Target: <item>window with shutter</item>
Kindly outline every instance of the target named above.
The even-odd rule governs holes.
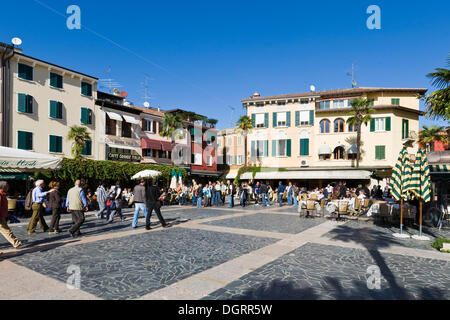
[[[62,103],[60,102],[50,100],[50,118],[58,119],[62,119]]]
[[[87,156],[88,156],[92,155],[92,141],[90,140],[84,140],[85,144],[82,151],[82,155]]]
[[[31,150],[33,149],[32,136],[34,134],[30,133],[32,132],[18,131],[18,142],[17,147],[18,149],[27,150]]]
[[[400,99],[398,98],[392,98],[391,100],[391,104],[394,105],[400,105]]]
[[[18,66],[18,77],[22,79],[32,81],[33,79],[33,67],[23,64],[19,63]]]
[[[309,156],[309,139],[300,139],[300,155],[303,156]]]
[[[375,159],[378,160],[385,160],[385,146],[375,146]]]
[[[269,115],[270,114],[266,113],[264,115],[264,127],[267,128],[269,127]]]
[[[314,110],[310,110],[309,123],[310,126],[314,126]]]
[[[54,73],[50,73],[50,86],[56,88],[62,89],[63,87],[63,78],[61,75]]]
[[[275,111],[273,114],[273,127],[276,128],[277,126],[277,114]]]
[[[50,135],[50,142],[49,151],[55,153],[62,153],[62,137],[60,136],[56,136]]]
[[[92,124],[92,113],[90,109],[86,108],[81,108],[81,124],[89,125]]]
[[[81,85],[81,94],[85,96],[92,96],[92,85],[88,83],[84,82],[82,82]]]
[[[286,112],[286,126],[289,127],[291,126],[291,112],[289,111],[290,112]]]
[[[296,111],[295,114],[295,126],[299,126],[300,124],[300,111]]]

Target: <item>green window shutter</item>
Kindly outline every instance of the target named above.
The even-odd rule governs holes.
[[[269,113],[265,113],[264,116],[264,127],[267,128],[269,127]]]
[[[272,157],[276,157],[277,153],[276,147],[277,141],[278,140],[272,140]]]
[[[379,146],[375,146],[375,159],[378,160],[379,160],[380,156],[380,151]]]
[[[57,137],[55,136],[50,136],[50,152],[57,152]]]
[[[23,64],[19,63],[18,66],[18,76],[19,78],[32,81],[33,79],[33,67]]]
[[[251,157],[256,157],[256,149],[255,145],[256,145],[255,141],[251,141]]]
[[[92,96],[92,85],[88,83],[84,82],[82,82],[81,85],[81,91],[82,95],[88,96]]]
[[[405,119],[402,119],[402,139],[405,139]]]
[[[286,113],[286,123],[287,127],[290,127],[291,125],[291,113],[290,111]]]
[[[295,126],[299,126],[300,124],[300,111],[296,111],[295,114]]]
[[[406,122],[406,131],[405,133],[406,137],[404,138],[409,138],[409,120],[405,120]]]
[[[400,105],[400,99],[396,98],[392,98],[391,100],[391,104],[394,105]]]
[[[32,132],[18,131],[18,149],[27,150],[31,150],[33,149],[32,138]]]
[[[268,140],[265,140],[264,145],[264,156],[267,157],[268,157],[268,149],[269,147]]]
[[[409,120],[405,119],[403,119],[402,122],[402,139],[410,138],[409,137]]]
[[[287,157],[291,157],[291,139],[288,139],[287,142]]]
[[[86,108],[81,108],[81,123],[83,124],[87,124],[88,120],[88,111],[87,113],[88,109]]]
[[[27,106],[27,95],[20,93],[18,95],[18,111],[21,112],[26,112]]]
[[[254,114],[251,115],[253,129],[254,128],[256,127],[256,115]]]
[[[391,117],[386,117],[385,120],[385,130],[387,131],[391,131]]]
[[[375,159],[378,160],[385,160],[385,146],[375,146]]]
[[[61,88],[61,82],[59,78],[62,77],[57,74],[53,73],[50,73],[50,86],[57,88]]]
[[[62,119],[63,117],[62,113],[63,105],[61,102],[58,102],[57,105],[57,117],[58,119]]]
[[[88,156],[92,155],[92,141],[90,140],[84,140],[85,144],[82,151],[82,155]]]
[[[309,156],[309,139],[300,139],[300,155],[303,156]]]
[[[29,113],[33,113],[33,97],[31,95],[27,95],[26,98],[26,110],[25,112]]]
[[[50,117],[53,118],[58,118],[58,102],[56,101],[52,101],[51,99],[50,104]]]
[[[375,120],[376,119],[372,118],[370,124],[370,132],[374,132],[375,130]]]
[[[277,114],[275,111],[273,114],[273,127],[276,128],[277,126]]]
[[[310,110],[310,126],[314,126],[314,110]]]

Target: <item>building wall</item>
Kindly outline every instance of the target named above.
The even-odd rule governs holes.
[[[76,125],[81,126],[85,126],[90,134],[93,142],[92,147],[92,155],[98,154],[97,146],[94,142],[96,139],[96,123],[95,102],[97,87],[96,80],[88,78],[82,75],[55,68],[20,56],[15,56],[11,63],[12,75],[12,103],[11,122],[12,124],[10,134],[12,143],[11,147],[17,148],[18,144],[18,131],[25,131],[33,133],[33,151],[38,153],[51,154],[57,156],[72,157],[71,152],[71,148],[72,142],[67,139],[67,135],[71,126]],[[18,112],[18,93],[27,94],[33,96],[33,114],[27,114]],[[18,57],[21,63],[34,66],[33,75],[33,81],[29,81],[18,78]],[[50,109],[50,100],[58,101],[63,103],[63,120],[51,119],[49,115]],[[49,135],[63,136],[63,140],[62,153],[54,154],[49,151]],[[81,110],[82,106],[91,109],[93,113],[93,125],[81,125]],[[63,75],[63,89],[58,89],[50,87],[50,71]],[[81,94],[81,80],[92,83],[92,97],[86,97]]]

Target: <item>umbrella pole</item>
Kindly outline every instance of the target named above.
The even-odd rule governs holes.
[[[400,216],[400,234],[404,233],[403,232],[403,198],[401,198]]]
[[[420,215],[419,220],[420,218],[419,225],[419,236],[422,236],[422,212],[423,208],[422,199],[420,199],[419,202],[419,207]]]

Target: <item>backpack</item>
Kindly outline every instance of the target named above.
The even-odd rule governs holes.
[[[24,206],[25,210],[30,211],[28,210],[32,210],[32,194],[34,189],[30,190],[26,197]]]

